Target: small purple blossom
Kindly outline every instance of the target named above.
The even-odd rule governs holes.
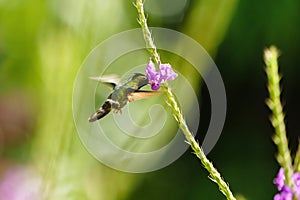
[[[294,173],[292,177],[294,182],[294,192],[297,197],[300,198],[300,174],[299,172],[295,172],[297,173]]]
[[[146,68],[146,75],[149,80],[152,90],[157,90],[159,89],[161,84],[166,81],[169,80],[174,80],[178,75],[179,74],[175,73],[170,64],[160,64],[159,67],[159,71],[156,71],[154,63],[150,60]]]
[[[161,80],[164,81],[169,80],[173,80],[178,76],[177,73],[174,72],[170,64],[160,64],[160,71],[159,71],[161,76]]]
[[[292,179],[294,183],[294,192],[289,186],[285,185],[285,180],[284,169],[282,168],[281,167],[275,179],[274,180],[274,184],[276,185],[279,192],[279,193],[274,196],[274,200],[291,200],[293,199],[293,195],[297,197],[297,199],[300,199],[300,173],[298,172],[294,173],[292,177]]]
[[[293,193],[290,187],[286,186],[283,186],[281,191],[279,192],[281,193],[279,193],[274,196],[274,200],[292,200],[293,198]]]
[[[285,183],[285,180],[284,169],[282,168],[281,167],[277,175],[277,176],[274,180],[273,182],[277,187],[278,190],[281,191]]]

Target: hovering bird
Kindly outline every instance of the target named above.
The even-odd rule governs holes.
[[[119,82],[119,78],[115,75],[110,75],[99,77],[90,77],[91,79],[99,81],[106,83],[110,85],[112,89],[112,91],[105,102],[103,104],[96,112],[89,117],[88,121],[93,122],[102,118],[108,114],[111,111],[118,113],[121,113],[121,109],[129,102],[133,102],[134,101],[151,97],[163,93],[159,91],[151,91],[141,90],[139,89],[146,85],[150,83],[148,79],[144,74],[136,73],[128,79],[125,83],[121,84]]]

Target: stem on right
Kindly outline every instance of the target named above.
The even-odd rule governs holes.
[[[294,168],[295,173],[296,172],[300,172],[300,141],[298,141],[298,147],[294,160],[294,167],[293,165]]]
[[[185,136],[186,140],[193,150],[195,154],[200,160],[205,169],[209,172],[209,175],[210,179],[218,185],[219,189],[224,195],[229,200],[235,200],[235,198],[232,193],[228,185],[223,179],[218,171],[209,160],[206,156],[203,150],[190,131],[184,119],[180,109],[174,96],[170,88],[166,87],[165,89],[167,92],[167,102],[171,109],[172,109],[174,117],[177,121],[180,128]]]
[[[205,154],[203,150],[195,139],[193,135],[190,131],[186,123],[182,113],[179,107],[175,97],[171,89],[169,88],[167,82],[164,85],[164,89],[166,92],[168,106],[172,109],[174,118],[177,120],[178,124],[184,135],[187,141],[193,150],[195,154],[200,160],[204,167],[209,173],[210,179],[218,185],[219,189],[224,195],[228,200],[236,200],[232,193],[227,183],[223,179],[218,171],[208,159]],[[158,65],[160,64],[160,57],[158,53],[155,45],[152,38],[151,33],[148,27],[146,18],[144,12],[143,4],[143,0],[137,0],[135,5],[137,9],[139,18],[138,20],[141,26],[143,32],[143,36],[146,43],[146,47],[154,62]]]
[[[266,66],[265,70],[267,75],[268,81],[268,86],[269,97],[266,101],[266,103],[272,112],[270,120],[275,131],[273,138],[274,143],[277,145],[278,150],[277,161],[284,169],[286,179],[286,183],[293,189],[293,183],[292,178],[293,172],[292,161],[289,150],[288,146],[288,142],[286,134],[286,129],[284,121],[285,115],[284,117],[283,109],[280,98],[281,93],[280,84],[281,77],[279,74],[278,64],[278,60],[279,54],[277,49],[274,45],[269,48],[264,50],[264,59]]]

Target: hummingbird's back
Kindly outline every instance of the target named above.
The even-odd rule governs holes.
[[[137,91],[142,87],[148,84],[150,82],[149,81],[145,75],[140,73],[135,73],[132,77],[123,84],[115,86],[113,91],[110,94],[107,99],[101,107],[94,114],[90,116],[89,121],[92,122],[102,118],[106,115],[111,111],[118,112],[122,111],[121,110],[129,101],[128,96]]]

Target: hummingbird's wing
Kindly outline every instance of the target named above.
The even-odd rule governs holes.
[[[138,90],[129,94],[128,95],[128,101],[131,102],[138,100],[144,99],[159,95],[159,94],[163,94],[165,92],[161,91],[150,91],[142,90]]]
[[[119,84],[120,80],[119,76],[115,74],[109,74],[111,75],[106,75],[98,77],[89,77],[90,79],[102,82],[108,84],[111,88],[112,89],[113,89]]]

